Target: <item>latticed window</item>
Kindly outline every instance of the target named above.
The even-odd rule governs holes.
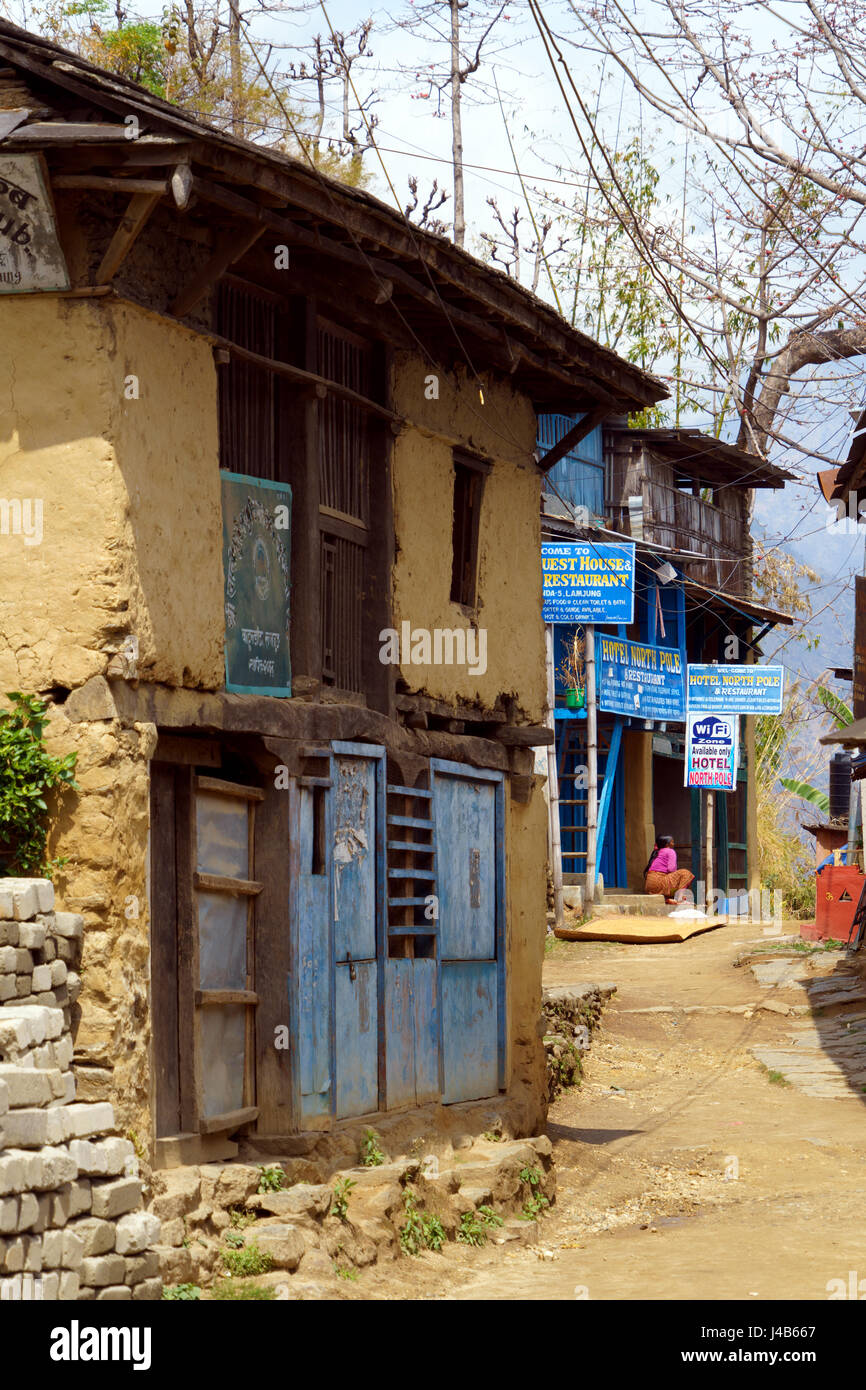
[[[233,358],[220,371],[219,412],[221,467],[232,472],[279,481],[286,481],[280,470],[277,446],[276,414],[278,382],[270,370]],[[275,297],[251,287],[222,282],[217,296],[216,331],[223,337],[264,357],[277,357],[277,302]]]
[[[370,439],[367,413],[348,400],[330,394],[321,404],[319,420],[322,654],[322,682],[349,691],[362,690],[362,636],[367,550],[369,543],[369,459]],[[370,396],[371,356],[370,345],[360,337],[330,322],[320,320],[318,332],[319,373],[365,396]]]

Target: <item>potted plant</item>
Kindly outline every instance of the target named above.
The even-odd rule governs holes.
[[[12,708],[0,711],[0,875],[16,874],[31,877],[49,877],[60,861],[50,862],[45,859],[49,822],[48,793],[66,786],[79,790],[73,778],[77,753],[58,758],[48,753],[43,742],[48,705],[37,696],[29,696],[19,692],[7,692]]]
[[[586,642],[582,629],[576,627],[573,636],[567,647],[565,656],[560,665],[558,673],[565,687],[565,702],[567,708],[579,711],[585,710],[586,696],[586,669],[585,654]]]

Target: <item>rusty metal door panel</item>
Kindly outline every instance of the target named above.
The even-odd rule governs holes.
[[[433,803],[438,870],[440,951],[442,959],[462,959],[491,960],[496,954],[495,786],[491,782],[436,774]]]
[[[334,823],[333,857],[335,961],[374,959],[376,955],[377,921],[377,775],[380,760],[373,758],[336,755],[333,760],[332,781],[334,801]]]
[[[376,960],[365,962],[345,962],[336,964],[335,1033],[336,1075],[336,1113],[339,1118],[365,1114],[378,1110],[378,998],[377,965]]]
[[[498,1090],[498,1053],[499,1047],[497,962],[442,962],[442,1025],[444,1081],[443,1102],[447,1104],[494,1096]]]
[[[386,1058],[386,1107],[390,1109],[416,1103],[415,1071],[414,971],[415,961],[408,958],[394,958],[385,961],[385,1004],[384,1019]]]

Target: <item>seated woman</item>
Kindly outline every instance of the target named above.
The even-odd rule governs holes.
[[[657,836],[650,859],[645,870],[645,891],[649,894],[663,894],[667,903],[680,903],[688,897],[687,891],[695,876],[688,869],[678,869],[676,852],[673,846],[673,838],[669,836]]]

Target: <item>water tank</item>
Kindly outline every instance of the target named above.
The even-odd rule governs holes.
[[[829,814],[831,819],[848,818],[851,786],[851,755],[845,752],[835,752],[830,760],[829,771]]]

